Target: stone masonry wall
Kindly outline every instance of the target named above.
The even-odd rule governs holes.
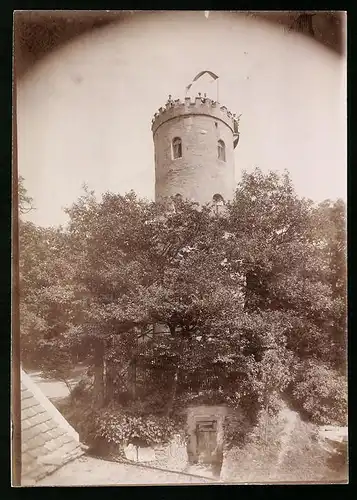
[[[233,195],[235,186],[233,136],[232,129],[223,121],[213,116],[195,114],[191,115],[187,114],[174,117],[160,125],[154,133],[155,157],[155,190],[156,200],[160,201],[164,198],[180,194],[185,198],[202,203],[212,202],[213,194],[221,194],[225,200],[231,199]],[[176,136],[182,139],[182,158],[172,159],[172,141]],[[218,140],[224,140],[226,151],[226,161],[218,160]]]

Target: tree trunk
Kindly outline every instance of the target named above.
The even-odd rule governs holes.
[[[114,378],[113,367],[113,363],[109,361],[106,362],[105,384],[105,399],[106,403],[108,403],[112,401],[114,397]]]
[[[178,384],[178,378],[181,365],[183,352],[184,348],[184,343],[182,338],[180,338],[178,348],[178,359],[173,378],[171,390],[171,394],[168,401],[166,409],[166,413],[168,417],[171,415],[173,408],[175,402]],[[175,336],[175,327],[170,328],[171,334]]]
[[[136,388],[137,382],[136,384],[137,367],[137,363],[136,358],[134,358],[131,363],[130,366],[130,391],[132,399],[135,400],[136,398]]]
[[[104,403],[105,390],[104,377],[104,345],[101,341],[97,341],[95,346],[94,361],[94,403],[96,407],[102,407]]]
[[[72,389],[72,387],[67,379],[67,378],[62,377],[64,378],[60,379],[64,382],[69,392],[69,395],[71,395]]]
[[[177,365],[177,367],[174,373],[173,381],[171,390],[171,394],[167,405],[167,416],[169,417],[171,414],[176,397],[178,382],[179,367]]]

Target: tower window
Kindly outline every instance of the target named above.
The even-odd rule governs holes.
[[[176,214],[177,209],[182,205],[183,199],[182,195],[178,193],[174,196],[172,196],[172,205],[171,205],[173,212],[175,212]]]
[[[218,158],[223,161],[225,162],[226,160],[225,143],[221,140],[219,140],[218,143]]]
[[[177,193],[174,197],[174,200],[178,202],[181,202],[183,199],[181,194]]]
[[[172,155],[173,159],[177,159],[182,157],[182,142],[180,138],[177,137],[173,139],[172,144]]]
[[[220,213],[223,209],[224,205],[224,201],[223,196],[217,193],[213,196],[213,200],[214,210],[216,214]]]

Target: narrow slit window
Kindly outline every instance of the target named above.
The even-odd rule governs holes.
[[[225,162],[226,160],[225,143],[221,140],[219,140],[218,143],[218,158],[223,161]]]
[[[173,159],[181,158],[182,156],[182,142],[180,138],[176,137],[172,142],[172,153]]]

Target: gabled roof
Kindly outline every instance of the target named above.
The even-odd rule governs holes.
[[[22,369],[21,374],[21,433],[22,455],[22,479],[21,483],[23,486],[35,484],[39,480],[58,469],[70,461],[84,454],[84,452],[79,441],[78,433],[74,430],[28,375]]]

